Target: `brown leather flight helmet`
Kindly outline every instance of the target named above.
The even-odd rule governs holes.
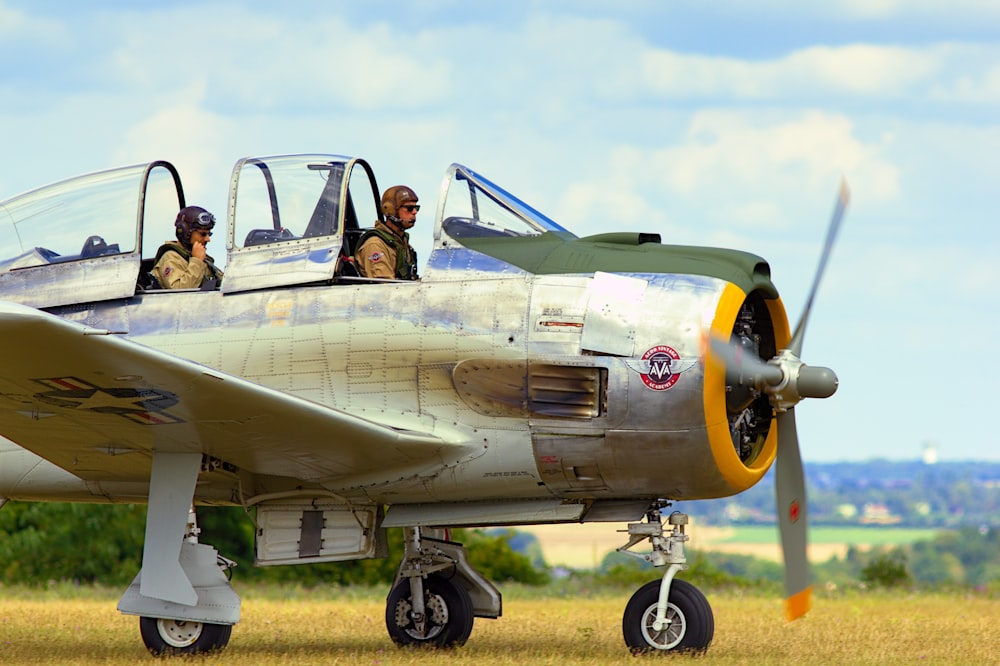
[[[415,192],[411,188],[402,185],[398,185],[389,188],[385,191],[382,197],[382,210],[388,219],[398,224],[399,222],[398,213],[399,207],[405,204],[418,202],[418,198]]]

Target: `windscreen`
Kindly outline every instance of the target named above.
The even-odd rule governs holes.
[[[503,236],[513,237],[534,236],[553,231],[568,233],[564,228],[499,186],[468,168],[453,164],[449,172],[451,176],[447,188],[447,196],[443,210],[443,230],[452,238]]]

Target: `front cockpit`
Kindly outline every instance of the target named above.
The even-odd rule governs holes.
[[[459,164],[452,164],[447,171],[443,182],[434,240],[445,238],[457,239],[475,237],[534,237],[550,232],[557,232],[568,238],[576,238],[570,232],[543,214],[483,176],[470,169]]]

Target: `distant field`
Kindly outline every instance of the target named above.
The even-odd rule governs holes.
[[[453,651],[398,650],[389,640],[384,625],[384,592],[334,599],[335,587],[311,592],[289,590],[285,599],[261,598],[244,589],[243,619],[234,629],[230,645],[222,654],[195,660],[154,660],[141,645],[136,618],[123,616],[115,611],[116,595],[101,599],[61,598],[48,594],[7,596],[0,587],[0,662],[6,666],[36,664],[131,666],[138,664],[251,664],[264,666],[353,665],[443,666],[641,664],[626,651],[621,635],[621,615],[629,593],[593,597],[526,598],[504,587],[504,616],[497,620],[477,620],[468,645]],[[783,621],[780,600],[767,597],[715,595],[709,593],[716,624],[714,642],[703,661],[713,664],[809,664],[815,666],[850,664],[996,664],[1000,634],[996,598],[899,594],[865,594],[816,599],[813,610],[802,620],[790,624]]]
[[[519,529],[537,535],[547,563],[551,566],[564,566],[572,568],[592,568],[598,566],[606,555],[626,542],[625,534],[615,530],[625,530],[627,526],[607,523],[532,526]],[[835,556],[844,557],[850,544],[865,549],[873,546],[902,544],[932,538],[939,530],[878,527],[815,527],[810,529],[809,558],[816,563],[826,561]],[[781,562],[777,527],[716,527],[691,524],[686,532],[692,537],[687,546],[698,550],[745,554]],[[636,552],[643,551],[639,545]]]
[[[818,526],[810,528],[809,533],[810,542],[816,544],[849,544],[861,546],[888,545],[896,545],[934,538],[941,530],[918,528],[866,527],[830,527]],[[723,538],[712,537],[714,543],[739,543],[744,544],[773,543],[778,540],[778,527],[738,526],[730,528],[715,528],[727,535]]]

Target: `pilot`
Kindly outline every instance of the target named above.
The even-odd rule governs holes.
[[[414,226],[419,209],[418,198],[415,192],[407,186],[397,185],[387,189],[382,196],[382,208],[386,222],[377,221],[374,228],[365,233],[361,238],[355,253],[356,265],[362,277],[408,280],[418,280],[416,251],[410,246],[408,230]]]
[[[212,289],[217,288],[223,277],[223,272],[214,265],[214,260],[206,253],[206,246],[209,242],[215,222],[215,217],[204,208],[197,206],[189,206],[180,210],[175,221],[175,230],[177,241],[169,241],[163,244],[157,252],[152,273],[162,288],[172,289],[193,288]]]

